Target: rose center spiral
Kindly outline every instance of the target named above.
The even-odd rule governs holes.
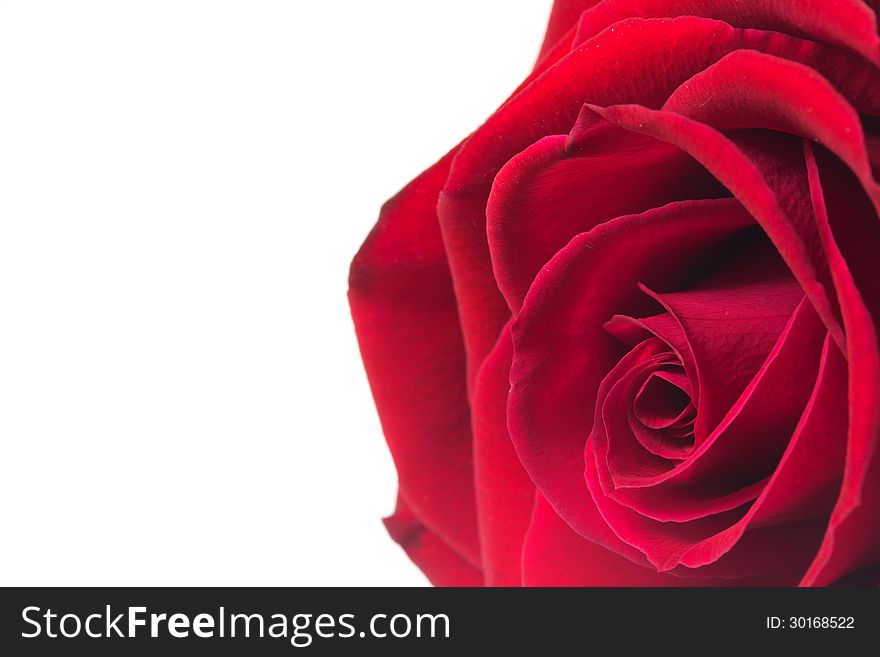
[[[694,420],[696,413],[690,394],[690,387],[683,369],[677,366],[667,366],[667,368],[656,371],[649,376],[636,394],[633,404],[634,415],[645,428],[655,430],[664,430],[672,438],[683,439],[692,436]]]

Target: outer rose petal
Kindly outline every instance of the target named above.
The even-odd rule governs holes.
[[[441,539],[422,524],[402,499],[398,499],[397,508],[394,515],[384,520],[387,529],[392,538],[400,544],[410,558],[425,574],[434,586],[483,586],[483,580],[481,572],[464,559]]]
[[[840,45],[859,53],[875,63],[880,63],[880,38],[877,33],[877,22],[874,13],[860,0],[799,0],[795,1],[763,0],[738,0],[734,3],[727,0],[605,0],[582,15],[579,21],[576,43],[581,43],[617,22],[631,17],[658,18],[686,15],[700,16],[724,21],[736,27],[766,29]]]
[[[599,0],[555,0],[552,7],[544,40],[539,57],[539,62],[551,50],[566,33],[576,26],[583,11],[595,5]]]
[[[391,202],[352,267],[352,309],[374,396],[401,478],[401,499],[397,514],[387,521],[391,532],[436,583],[480,583],[471,474],[466,386],[460,383],[464,368],[473,395],[478,487],[481,537],[490,542],[521,534],[524,515],[518,511],[509,531],[503,527],[499,482],[508,475],[517,481],[517,509],[523,509],[529,482],[517,470],[499,422],[507,355],[504,335],[481,368],[509,311],[495,288],[483,224],[489,186],[501,163],[548,132],[565,132],[583,99],[602,105],[635,101],[657,108],[669,93],[669,85],[687,68],[692,75],[735,48],[755,48],[806,62],[827,76],[859,110],[878,113],[877,70],[853,67],[852,56],[770,32],[730,30],[721,22],[684,18],[645,28],[642,21],[626,21],[577,49],[566,61],[556,64],[576,38],[574,22],[591,0],[557,0],[536,71],[469,142],[458,157],[439,206],[446,250],[451,261],[457,298],[452,294],[443,243],[439,238],[433,204],[449,168],[448,155]],[[880,479],[880,459],[877,455],[880,360],[871,312],[876,316],[880,308],[866,306],[847,268],[850,242],[838,250],[827,220],[819,229],[832,266],[831,273],[811,270],[810,240],[794,231],[802,246],[786,246],[788,257],[800,262],[801,279],[836,339],[856,363],[850,381],[852,430],[843,489],[823,547],[803,583],[827,583],[878,556],[880,529],[870,533],[880,509],[880,486],[864,486]],[[742,0],[733,5],[722,0],[605,0],[580,21],[582,37],[627,8],[643,15],[701,14],[716,5],[736,25],[764,27],[839,43],[877,62],[876,19],[856,0],[829,3],[807,0],[795,11],[773,0]],[[879,207],[880,193],[863,153],[851,150],[863,140],[860,132],[841,141],[823,140],[852,164]],[[492,567],[499,581],[513,574],[513,547]],[[425,463],[424,447],[441,464],[435,473]],[[775,210],[768,204],[760,221],[774,225]],[[467,346],[467,364],[463,364],[459,313]],[[825,298],[831,277],[840,300]],[[669,65],[643,66],[661,53]],[[788,240],[788,228],[776,226],[776,239]],[[846,345],[836,321],[840,312],[846,327]],[[856,264],[856,279],[873,269]],[[581,520],[591,523],[596,509],[590,509]],[[797,133],[813,135],[800,124]],[[712,104],[694,106],[712,112]],[[541,83],[530,84],[541,73]]]
[[[516,453],[508,433],[506,416],[509,386],[509,374],[512,356],[512,343],[507,326],[494,349],[484,363],[479,374],[473,398],[474,457],[480,534],[486,584],[490,586],[517,586],[521,584],[522,544],[530,521],[535,490]]]
[[[418,519],[466,560],[478,568],[480,560],[472,468],[470,420],[464,374],[464,354],[455,299],[434,210],[438,192],[445,178],[452,155],[448,154],[385,205],[379,221],[351,265],[349,300],[364,362],[386,438],[398,470],[401,496]]]
[[[694,16],[673,19],[625,20],[578,47],[544,73],[533,83],[522,87],[461,146],[439,201],[438,212],[454,281],[467,353],[470,383],[510,314],[507,304],[496,287],[486,233],[486,207],[492,181],[502,166],[511,158],[547,134],[565,134],[575,122],[584,102],[606,105],[633,102],[659,108],[673,90],[689,78],[734,50],[750,48],[802,61],[832,77],[834,72],[842,73],[838,48],[804,41],[779,33],[735,29],[724,23]]]
[[[424,525],[472,564],[479,565],[480,553],[476,522],[467,387],[457,301],[453,291],[445,250],[437,222],[436,206],[439,192],[448,175],[455,149],[417,178],[385,205],[379,221],[351,265],[349,298],[362,355],[388,443],[398,469],[401,496]],[[571,28],[567,41],[550,50],[522,85],[522,89],[567,52],[575,31]]]

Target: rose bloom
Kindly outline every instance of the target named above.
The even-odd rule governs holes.
[[[535,71],[483,125],[390,200],[351,266],[350,303],[367,374],[399,477],[398,511],[385,522],[390,533],[436,585],[619,586],[697,586],[877,584],[880,555],[880,361],[877,326],[880,315],[880,120],[880,49],[874,0],[557,0]]]

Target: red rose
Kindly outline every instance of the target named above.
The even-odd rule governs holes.
[[[537,69],[485,124],[389,202],[351,267],[350,300],[364,361],[400,481],[399,511],[386,522],[391,534],[438,585],[823,585],[866,581],[880,559],[880,360],[876,322],[880,313],[880,190],[875,173],[880,161],[880,49],[874,0],[605,0],[601,2],[557,0]]]

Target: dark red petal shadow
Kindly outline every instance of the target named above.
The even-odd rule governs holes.
[[[832,231],[821,180],[821,174],[812,148],[805,142],[805,151],[815,215],[837,289],[847,335],[846,345],[849,365],[849,431],[843,480],[839,497],[830,518],[827,531],[815,559],[801,581],[801,585],[814,586],[827,585],[856,569],[874,562],[880,549],[880,524],[876,521],[880,513],[880,456],[878,452],[878,436],[880,432],[880,353],[876,328],[870,312],[853,280],[851,272]]]

